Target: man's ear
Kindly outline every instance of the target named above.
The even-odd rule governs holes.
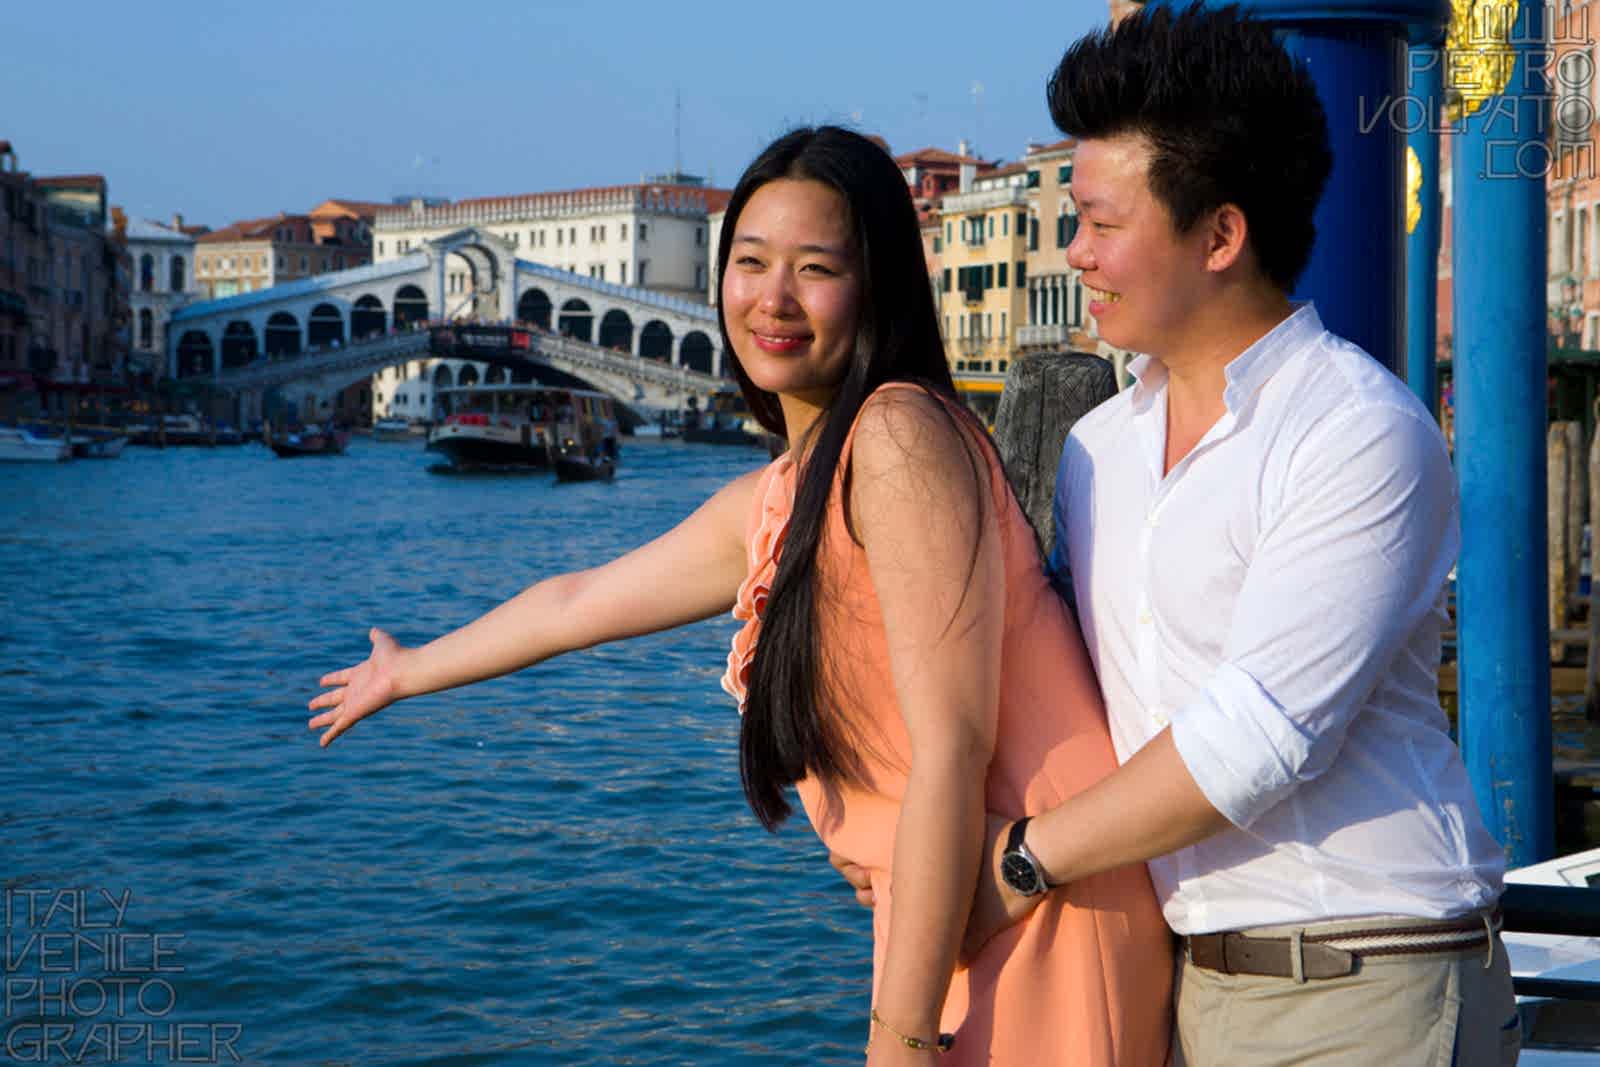
[[[1208,270],[1219,273],[1233,267],[1245,253],[1247,247],[1248,223],[1243,211],[1236,204],[1226,203],[1212,212],[1208,225],[1208,232],[1206,266]]]

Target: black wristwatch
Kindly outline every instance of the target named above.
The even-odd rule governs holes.
[[[1032,896],[1040,894],[1051,888],[1041,863],[1024,842],[1025,830],[1032,817],[1023,817],[1012,824],[1005,849],[1002,855],[1000,869],[1002,879],[1011,890],[1022,896]]]

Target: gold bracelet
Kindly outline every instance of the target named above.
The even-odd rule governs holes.
[[[954,1034],[940,1033],[935,1041],[929,1041],[903,1034],[887,1023],[873,1007],[870,1012],[870,1024],[882,1027],[903,1043],[907,1048],[918,1051],[933,1051],[943,1054],[952,1050],[955,1043]],[[872,1036],[872,1030],[869,1024],[869,1037],[866,1050],[870,1051]]]

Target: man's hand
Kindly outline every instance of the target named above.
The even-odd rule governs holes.
[[[875,906],[875,897],[871,885],[870,876],[867,870],[842,855],[829,852],[829,862],[850,885],[854,889],[857,902],[862,906],[870,909]]]
[[[999,933],[1021,921],[1032,912],[1043,898],[1042,894],[1029,897],[1019,896],[1003,883],[1000,877],[1000,864],[1012,820],[990,814],[987,820],[985,846],[982,852],[983,863],[979,872],[974,899],[963,941],[960,958],[963,964],[969,964],[983,947]]]

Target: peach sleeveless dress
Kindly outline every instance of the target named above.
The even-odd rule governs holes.
[[[1161,1067],[1167,1060],[1171,1011],[1172,943],[1143,864],[1136,864],[1052,890],[1029,919],[994,938],[967,968],[957,968],[947,996],[941,1030],[956,1033],[955,1049],[937,1061],[951,1067],[983,1064],[1022,1067]],[[1117,766],[1093,670],[1071,613],[1048,583],[1033,534],[1004,476],[993,446],[985,439],[994,507],[1002,532],[1006,603],[996,749],[985,781],[987,810],[1013,818],[1046,810],[1110,773]],[[809,776],[797,785],[803,806],[823,844],[869,869],[877,902],[874,912],[874,999],[881,977],[893,903],[892,855],[911,749],[891,677],[882,619],[864,553],[846,531],[840,479],[835,481],[822,547],[819,606],[833,694],[849,696],[853,721],[875,734],[869,784],[832,787]],[[743,706],[748,675],[795,494],[797,468],[787,453],[767,467],[758,484],[748,526],[749,570],[733,613],[747,625],[735,636],[723,685]],[[957,423],[979,435],[964,412]],[[916,388],[899,382],[882,388]]]

